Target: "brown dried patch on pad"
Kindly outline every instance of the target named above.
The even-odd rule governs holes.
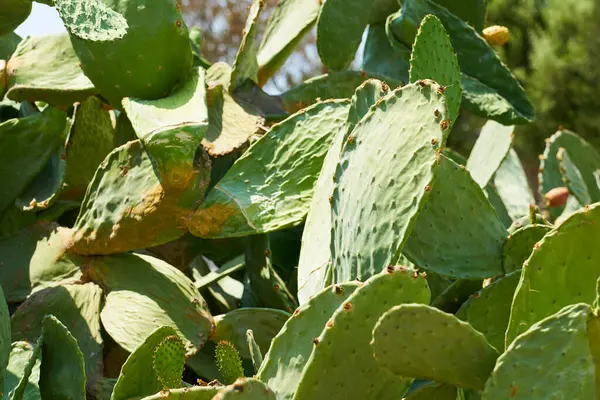
[[[239,212],[237,208],[233,206],[224,204],[216,204],[208,208],[197,211],[195,215],[195,227],[200,236],[206,236],[213,232],[217,232],[221,230],[221,228],[227,221],[230,217],[234,216]]]

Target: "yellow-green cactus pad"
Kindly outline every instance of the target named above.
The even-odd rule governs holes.
[[[4,394],[6,399],[25,399],[30,400],[41,399],[39,386],[40,370],[41,361],[40,356],[42,344],[42,337],[35,346],[25,341],[17,341],[12,344],[8,366],[6,371],[8,372],[4,386]]]

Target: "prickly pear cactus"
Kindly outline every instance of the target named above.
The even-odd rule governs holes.
[[[234,345],[227,341],[223,340],[217,344],[215,351],[215,356],[218,368],[225,380],[225,383],[230,384],[234,382],[239,378],[244,376],[241,359],[239,353]]]
[[[185,346],[181,339],[176,335],[171,335],[163,339],[158,345],[154,351],[153,358],[153,365],[154,371],[163,387],[163,390],[177,388],[181,386],[182,377],[185,361]]]

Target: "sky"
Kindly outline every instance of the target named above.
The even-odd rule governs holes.
[[[66,31],[62,22],[55,9],[46,5],[35,2],[33,2],[32,12],[26,21],[21,24],[15,31],[22,37],[30,35],[34,36],[65,32]]]

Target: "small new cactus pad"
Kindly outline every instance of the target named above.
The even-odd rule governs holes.
[[[222,388],[212,400],[234,400],[238,399],[243,400],[276,400],[277,398],[274,392],[269,387],[259,380],[252,378],[240,378],[230,385],[223,389]]]
[[[366,279],[379,272],[399,257],[402,246],[409,234],[420,210],[430,194],[438,169],[438,149],[443,147],[449,130],[449,123],[445,97],[437,90],[441,87],[432,81],[421,81],[395,90],[378,102],[356,126],[347,139],[334,175],[335,184],[332,196],[332,224],[331,255],[333,266],[333,282],[340,282],[356,279]]]
[[[219,386],[190,386],[192,387],[187,387],[165,391],[161,391],[153,395],[144,397],[143,400],[163,400],[167,399],[172,400],[212,400],[218,392],[220,388]]]
[[[260,233],[265,233],[298,224],[306,217],[314,191],[314,185],[329,146],[333,142],[335,135],[347,117],[349,101],[344,100],[333,100],[319,103],[298,113],[275,125],[261,138],[252,145],[234,164],[227,173],[209,193],[194,215],[190,223],[190,232],[199,237],[212,238],[237,237]]]
[[[4,295],[4,293],[0,285],[0,388],[4,388],[5,374],[6,368],[9,362],[9,356],[11,352],[11,337],[10,314]]]
[[[251,357],[247,342],[247,330],[252,330],[255,340],[263,354],[267,352],[272,340],[279,332],[291,315],[283,311],[275,309],[261,308],[241,308],[215,317],[215,329],[210,341],[218,342],[224,340],[230,342],[236,347],[243,358],[250,359]]]
[[[8,365],[6,369],[7,373],[6,379],[3,386],[5,399],[41,399],[39,387],[40,367],[41,363],[40,356],[42,344],[42,338],[40,338],[35,346],[25,341],[19,341],[12,343]]]
[[[523,264],[530,256],[537,242],[543,238],[553,227],[546,225],[536,224],[525,226],[515,231],[508,236],[503,246],[502,252],[503,266],[505,273],[509,273],[522,268]]]
[[[40,221],[0,240],[0,284],[4,290],[4,296],[8,302],[22,302],[30,295],[44,288],[58,284],[73,283],[81,277],[79,266],[84,262],[83,258],[75,255],[66,254],[66,244],[70,237],[71,232],[68,228],[60,227],[56,224],[44,221]]]
[[[28,186],[44,167],[57,148],[63,144],[66,132],[66,114],[62,111],[52,107],[47,107],[43,112],[17,119],[10,119],[0,124],[0,158],[4,161],[0,170],[0,179],[3,183],[0,192],[0,213],[4,211]]]
[[[25,21],[30,14],[32,9],[32,1],[28,0],[8,0],[3,2],[2,9],[0,13],[0,35],[5,35],[10,33],[15,29],[23,22]]]
[[[215,357],[218,370],[224,378],[226,384],[230,384],[234,382],[239,378],[243,377],[244,373],[240,356],[238,351],[234,345],[228,341],[222,340],[217,343],[215,350]]]
[[[511,219],[515,220],[520,217],[527,215],[530,204],[535,204],[535,199],[532,191],[529,185],[527,176],[519,158],[515,150],[511,148],[506,156],[496,171],[493,180],[495,189]]]
[[[248,79],[258,84],[258,63],[257,59],[258,47],[258,24],[261,12],[264,5],[264,0],[253,0],[242,35],[242,39],[231,70],[231,80],[229,90],[233,92],[239,87]]]
[[[523,266],[523,272],[513,300],[510,321],[506,337],[506,345],[512,343],[518,335],[524,332],[536,322],[556,312],[567,305],[581,302],[592,303],[596,296],[596,281],[600,275],[600,266],[596,261],[600,254],[600,247],[595,244],[600,234],[600,227],[597,222],[600,218],[600,204],[594,204],[572,214],[534,246],[532,254]]]
[[[163,341],[169,337],[177,337],[177,333],[174,328],[167,326],[159,326],[144,337],[137,347],[131,349],[131,353],[123,365],[118,379],[114,387],[111,400],[125,400],[137,397],[149,396],[163,389],[163,385],[160,381],[154,368],[153,364],[155,353],[157,349]]]
[[[268,235],[252,235],[245,238],[245,266],[246,272],[245,279],[250,290],[246,294],[252,300],[251,304],[257,306],[275,308],[291,312],[298,306],[294,297],[288,289],[285,283],[273,267],[271,256],[271,252]]]
[[[513,137],[513,132],[514,126],[504,126],[492,120],[488,120],[483,127],[469,156],[466,167],[470,172],[473,179],[481,188],[485,188],[491,180],[510,150]]]
[[[504,26],[495,25],[484,28],[482,32],[482,35],[490,45],[495,46],[501,46],[505,44],[509,41],[510,37],[510,33],[508,28]]]
[[[460,71],[456,55],[444,27],[438,18],[433,15],[427,15],[422,21],[413,45],[410,63],[410,83],[423,79],[430,79],[445,87],[445,94],[447,102],[449,116],[452,125],[458,116],[462,94]]]
[[[285,92],[281,95],[281,99],[285,108],[289,112],[295,112],[316,103],[319,99],[334,98],[351,98],[357,87],[361,85],[364,81],[370,78],[379,78],[360,71],[339,71],[315,77],[307,80],[301,84]],[[392,88],[399,86],[401,82],[390,80],[386,80],[388,85]]]
[[[126,34],[129,27],[127,21],[120,13],[115,11],[102,0],[54,0],[54,4],[66,27],[71,34],[80,39],[92,42],[111,42],[123,38]]]
[[[402,379],[379,367],[372,353],[370,344],[373,329],[379,317],[394,305],[406,303],[416,303],[429,304],[430,294],[425,278],[412,269],[389,266],[382,272],[372,277],[344,301],[333,314],[320,335],[313,339],[314,348],[304,370],[294,400],[325,399],[335,400],[352,398],[371,399],[400,399],[411,383],[411,378]]]
[[[115,131],[112,124],[111,117],[100,99],[94,96],[90,96],[86,100],[75,106],[73,121],[68,139],[66,153],[67,163],[65,181],[66,185],[65,196],[72,196],[80,199],[85,193],[87,186],[92,180],[98,166],[113,149],[115,140]]]
[[[269,350],[265,357],[257,376],[276,392],[279,397],[285,399],[292,399],[302,376],[303,371],[314,347],[313,340],[318,337],[323,330],[329,318],[334,312],[359,286],[359,282],[349,282],[338,285],[330,286],[318,293],[294,312],[274,339]]]
[[[250,328],[246,331],[246,335],[250,357],[251,358],[255,373],[259,373],[258,372],[263,361],[263,354],[261,350],[255,340],[253,332]]]
[[[84,356],[78,345],[77,341],[61,321],[52,315],[47,315],[42,322],[42,330],[43,340],[39,384],[42,399],[65,399],[82,400],[86,399],[86,375],[84,361]]]
[[[406,243],[403,252],[413,262],[421,268],[447,276],[468,279],[485,278],[502,274],[502,246],[507,235],[506,230],[481,189],[473,179],[468,171],[443,155],[439,155],[439,173],[424,207],[419,214],[412,232]]]
[[[515,271],[507,275],[494,281],[490,284],[472,295],[461,307],[456,314],[458,318],[469,323],[476,330],[483,333],[489,343],[501,353],[505,348],[505,335],[510,316],[510,310],[514,294],[520,278],[520,271]]]
[[[163,390],[173,389],[181,387],[182,378],[185,362],[185,346],[177,334],[165,337],[154,350],[153,359],[153,368],[156,375],[161,384]]]
[[[523,88],[515,77],[503,63],[492,47],[477,32],[474,28],[442,6],[431,0],[407,0],[402,3],[402,9],[388,18],[387,25],[388,35],[392,41],[398,41],[407,46],[412,45],[417,32],[417,28],[427,14],[433,14],[441,20],[450,39],[458,60],[463,77],[462,81],[464,105],[473,112],[507,125],[518,123],[525,123],[531,121],[535,115],[533,107],[526,95]],[[461,8],[466,7],[461,4]]]
[[[328,151],[315,186],[314,196],[306,220],[302,237],[302,245],[298,262],[298,297],[300,304],[304,304],[309,297],[319,292],[326,286],[325,277],[330,261],[331,221],[331,207],[330,198],[334,187],[333,176],[339,160],[342,147],[348,136],[356,125],[379,99],[386,95],[389,90],[386,84],[378,80],[370,79],[359,86],[352,98],[345,129],[340,129]]]
[[[587,205],[592,203],[592,199],[582,175],[580,171],[571,160],[567,151],[564,147],[560,147],[556,155],[559,165],[559,169],[561,173],[564,184],[568,187],[570,193],[573,194],[581,205]],[[598,167],[600,167],[599,163]]]
[[[482,399],[490,400],[514,398],[519,399],[597,399],[597,389],[595,383],[596,368],[588,340],[588,321],[592,311],[589,305],[579,303],[562,308],[559,312],[537,322],[515,340],[499,358],[492,374],[487,383]]]
[[[153,331],[160,326],[166,325],[175,327],[184,341],[187,355],[193,354],[204,345],[214,329],[214,323],[205,301],[199,294],[193,283],[180,271],[163,261],[147,255],[137,254],[121,254],[90,259],[83,274],[106,289],[107,294],[101,316],[103,326],[109,335],[125,350],[132,351]]]
[[[15,101],[43,101],[56,106],[69,106],[73,103],[81,101],[98,92],[93,84],[83,73],[68,34],[67,33],[43,36],[29,36],[21,42],[7,63],[8,86],[7,97]]]
[[[600,188],[598,188],[593,172],[599,168],[600,164],[600,154],[587,142],[575,133],[567,130],[559,130],[546,141],[546,146],[540,162],[540,172],[538,176],[540,195],[544,196],[553,189],[559,187],[564,187],[557,154],[560,147],[564,147],[569,153],[576,156],[571,160],[575,166],[580,172],[592,199],[596,200],[600,200]],[[563,211],[564,206],[550,208],[549,211],[554,218],[558,217]]]
[[[115,108],[121,108],[121,99],[125,97],[141,98],[150,100],[167,96],[176,85],[186,78],[192,67],[193,58],[188,30],[184,22],[176,0],[157,0],[143,6],[134,1],[112,0],[95,0],[97,6],[103,5],[126,19],[129,27],[126,34],[120,39],[111,41],[95,41],[78,37],[82,33],[69,22],[73,14],[66,12],[60,14],[70,33],[73,46],[86,76],[91,80],[104,98]],[[82,11],[81,20],[90,21],[101,10],[97,8],[78,8]],[[78,0],[60,0],[66,2],[82,2]]]
[[[374,329],[371,345],[375,359],[380,366],[401,377],[425,378],[464,387],[482,390],[499,354],[487,341],[484,335],[466,323],[457,319],[454,315],[445,313],[435,308],[420,304],[404,304],[395,306],[381,316]]]
[[[259,47],[257,57],[259,69],[258,74],[259,84],[264,84],[279,68],[292,53],[304,36],[312,27],[317,19],[320,8],[320,3],[315,1],[291,0],[282,0],[277,3],[272,11],[264,31],[263,37]]]
[[[93,283],[73,284],[54,286],[37,292],[29,296],[26,301],[19,306],[12,317],[12,340],[26,340],[33,343],[42,334],[45,316],[51,314],[58,318],[76,340],[85,360],[85,368],[88,384],[93,385],[102,375],[102,350],[103,340],[101,335],[100,318],[100,313],[102,298],[102,289]]]

